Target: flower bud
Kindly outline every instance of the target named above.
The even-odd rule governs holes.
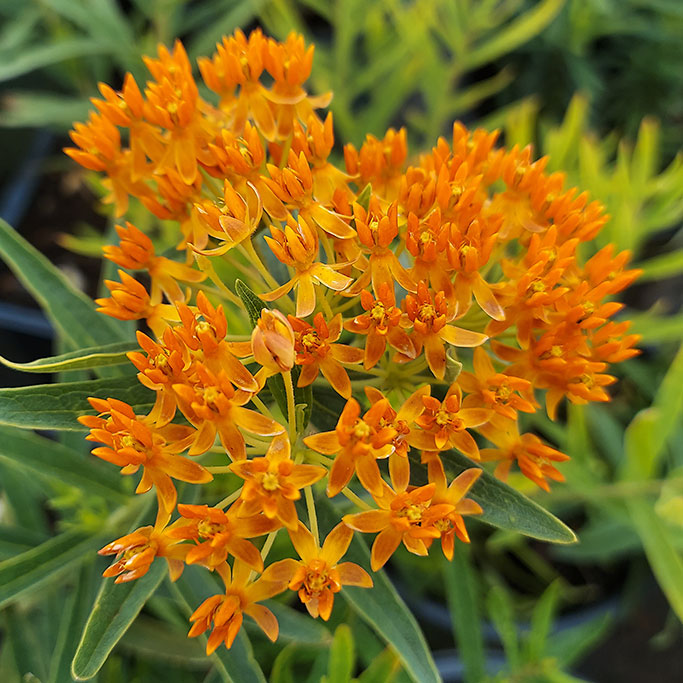
[[[287,372],[291,370],[295,362],[294,339],[294,333],[290,324],[283,314],[276,310],[263,309],[259,320],[253,331],[251,339],[254,358],[261,365],[274,373]]]

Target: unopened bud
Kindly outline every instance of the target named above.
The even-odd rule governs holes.
[[[274,373],[287,372],[291,370],[295,362],[294,339],[294,333],[290,324],[284,315],[278,311],[263,309],[256,326],[253,331],[251,339],[254,358],[261,365]]]

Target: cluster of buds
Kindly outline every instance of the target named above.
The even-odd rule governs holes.
[[[115,399],[90,401],[98,414],[82,418],[97,446],[92,453],[122,468],[122,474],[142,473],[136,493],[155,490],[158,500],[157,521],[107,545],[100,553],[117,556],[105,575],[127,582],[143,575],[156,558],[165,557],[175,579],[187,564],[199,564],[223,578],[225,593],[208,598],[192,615],[191,637],[212,629],[206,650],[232,644],[246,613],[274,640],[278,621],[260,601],[289,589],[296,592],[313,617],[330,618],[334,595],[345,585],[370,587],[373,581],[363,568],[342,560],[356,532],[375,535],[370,569],[378,571],[401,544],[412,554],[427,555],[436,539],[450,559],[455,540],[469,541],[463,518],[483,511],[468,494],[485,467],[504,480],[514,467],[542,489],[564,478],[556,466],[568,457],[523,428],[520,416],[544,409],[553,420],[563,398],[577,404],[609,400],[607,366],[637,354],[626,321],[612,320],[622,306],[610,300],[639,274],[627,268],[628,255],[606,247],[585,260],[582,255],[608,219],[600,205],[574,189],[564,190],[562,173],[545,173],[546,159],[533,160],[529,149],[495,147],[497,134],[454,125],[451,139],[440,138],[430,152],[409,160],[405,130],[389,130],[382,140],[369,135],[360,149],[346,145],[342,170],[328,159],[335,142],[332,114],[319,118],[331,95],[311,96],[303,86],[311,71],[313,50],[294,34],[281,44],[257,31],[224,38],[213,57],[199,60],[199,71],[214,99],[201,98],[182,44],[145,60],[152,76],[143,89],[128,74],[119,93],[104,84],[88,123],[76,124],[68,154],[88,169],[103,172],[116,215],[124,215],[132,197],[159,219],[176,223],[179,260],[156,255],[152,239],[130,223],[118,229],[120,244],[104,248],[104,255],[122,268],[119,281],[107,281],[112,296],[97,300],[103,314],[147,324],[148,333],[138,331],[139,351],[129,354],[141,383],[157,396],[148,416]],[[315,505],[320,495],[332,498],[341,519],[321,543]],[[289,537],[295,556],[269,565],[266,558],[277,534]],[[205,487],[198,506],[179,503],[174,481]],[[443,455],[454,448],[472,464],[454,477]]]

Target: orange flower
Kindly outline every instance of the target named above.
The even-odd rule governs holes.
[[[271,226],[273,238],[265,237],[266,241],[277,258],[283,263],[294,268],[297,272],[288,282],[272,291],[260,297],[266,301],[273,301],[285,295],[293,288],[297,288],[296,317],[305,317],[313,313],[316,303],[315,283],[321,284],[335,291],[345,290],[353,279],[335,271],[340,265],[332,266],[317,262],[319,247],[317,237],[302,216],[296,221],[289,217],[284,231]]]
[[[359,151],[350,143],[344,146],[344,156],[347,172],[353,176],[358,176],[357,185],[362,188],[371,183],[374,193],[392,202],[397,198],[401,174],[407,155],[406,129],[402,128],[397,132],[394,128],[389,128],[382,141],[369,133]]]
[[[562,462],[571,459],[567,455],[542,443],[541,439],[535,435],[528,433],[520,435],[515,424],[504,430],[483,428],[482,433],[499,448],[494,449],[486,448],[480,450],[480,459],[485,462],[492,461],[500,461],[495,470],[495,475],[506,482],[512,464],[516,461],[522,474],[546,491],[550,490],[546,479],[562,482],[565,477],[554,467],[553,462]]]
[[[165,557],[169,566],[169,573],[172,581],[178,580],[184,568],[184,559],[187,547],[178,545],[178,541],[173,539],[168,533],[168,528],[161,528],[157,525],[142,527],[108,544],[97,553],[101,555],[118,555],[117,559],[102,575],[107,578],[116,576],[115,583],[122,583],[137,579],[145,575],[156,557]]]
[[[424,452],[422,462],[428,464],[428,475],[430,483],[437,484],[432,503],[444,503],[454,506],[451,511],[439,518],[440,512],[433,516],[438,507],[428,509],[424,517],[428,526],[433,526],[441,532],[441,543],[443,552],[448,560],[452,560],[454,545],[454,535],[467,544],[470,540],[463,519],[463,515],[481,514],[483,511],[479,503],[464,497],[484,471],[478,468],[471,468],[464,471],[459,475],[448,485],[442,462],[438,453]],[[426,540],[428,546],[432,540]]]
[[[187,637],[195,637],[203,633],[213,625],[213,630],[208,639],[206,650],[207,655],[212,654],[222,642],[229,649],[241,627],[244,614],[250,615],[271,641],[277,640],[279,627],[276,619],[271,611],[259,602],[274,596],[286,589],[286,582],[267,581],[262,577],[253,582],[250,580],[251,568],[236,558],[232,571],[227,564],[220,565],[217,570],[226,587],[225,595],[214,595],[203,602],[189,618],[193,624]]]
[[[391,479],[395,486],[404,489],[408,486],[410,474],[410,466],[408,458],[409,440],[411,433],[416,431],[412,426],[424,410],[423,397],[430,395],[430,388],[429,384],[419,388],[409,396],[397,412],[391,406],[388,401],[381,392],[373,387],[366,386],[364,390],[367,397],[373,405],[381,401],[385,402],[385,410],[379,424],[384,427],[389,426],[397,431],[392,443],[395,449],[389,458],[389,470]]]
[[[462,408],[462,391],[458,383],[453,383],[446,394],[443,403],[431,396],[423,396],[422,400],[425,410],[414,422],[422,428],[422,432],[414,431],[409,437],[409,443],[414,446],[423,450],[443,450],[453,446],[469,457],[479,459],[477,443],[466,429],[480,426],[488,421],[491,416],[491,411],[483,408]]]
[[[149,237],[142,232],[130,222],[126,222],[126,227],[116,226],[116,230],[121,239],[120,246],[107,246],[103,247],[104,256],[118,265],[131,270],[147,270],[151,279],[150,305],[158,304],[161,300],[163,291],[169,301],[174,302],[184,300],[184,295],[176,281],[196,283],[201,282],[206,278],[206,274],[194,269],[187,265],[159,256],[155,256],[153,244]]]
[[[171,424],[159,428],[147,422],[145,418],[136,415],[129,405],[116,399],[88,398],[91,405],[100,412],[99,416],[82,416],[77,419],[92,431],[85,439],[105,444],[92,450],[93,455],[121,467],[124,475],[135,474],[141,466],[143,473],[135,493],[145,493],[155,486],[160,507],[170,515],[176,504],[177,494],[171,478],[196,484],[213,480],[212,474],[199,464],[177,454],[187,449],[196,437],[195,431],[187,426]]]
[[[323,454],[336,456],[330,472],[327,493],[330,498],[337,495],[349,482],[355,471],[363,487],[371,493],[381,492],[382,480],[377,460],[387,458],[395,449],[393,441],[397,433],[393,427],[383,426],[382,419],[388,405],[386,399],[377,402],[360,419],[360,405],[355,399],[350,398],[340,416],[337,426],[334,431],[319,433],[304,438],[304,443],[313,450]]]
[[[263,570],[263,562],[259,550],[251,543],[245,539],[264,535],[278,528],[278,523],[263,516],[238,517],[233,507],[226,512],[217,508],[211,508],[206,505],[194,505],[178,504],[178,511],[183,519],[178,520],[169,532],[169,537],[180,540],[192,540],[197,544],[187,551],[186,564],[200,564],[210,569],[214,569],[226,561],[228,553],[247,565],[252,569],[259,572]]]
[[[314,51],[313,45],[306,48],[303,36],[290,31],[285,42],[281,43],[268,38],[264,59],[264,65],[274,80],[272,88],[266,94],[276,110],[277,130],[279,139],[285,139],[290,136],[294,120],[307,121],[314,113],[314,109],[327,107],[332,99],[332,92],[316,96],[309,96],[302,85],[310,76]]]
[[[339,188],[346,188],[350,177],[328,161],[328,157],[334,145],[333,118],[332,112],[329,112],[323,124],[315,115],[309,117],[304,128],[299,122],[295,122],[291,147],[296,154],[303,152],[310,164],[313,181],[313,198],[322,204],[327,205],[332,202],[335,191]],[[279,164],[284,146],[271,145],[270,150],[275,162]]]
[[[149,326],[157,336],[161,336],[169,320],[177,320],[177,314],[173,306],[160,303],[153,304],[149,294],[143,285],[134,278],[120,269],[118,272],[121,282],[107,280],[103,281],[111,293],[111,298],[99,298],[94,301],[98,306],[97,311],[121,320],[136,320],[145,319]]]
[[[290,530],[296,529],[298,522],[297,512],[294,502],[302,497],[299,490],[316,482],[323,478],[327,472],[325,468],[312,465],[295,464],[291,457],[291,448],[289,438],[285,435],[274,437],[265,456],[230,464],[230,470],[245,481],[240,498],[239,514],[249,517],[262,511],[267,518],[279,522]]]
[[[368,290],[361,291],[360,296],[361,305],[366,312],[346,322],[344,326],[346,330],[362,335],[366,335],[364,367],[368,369],[374,367],[383,355],[388,343],[407,358],[414,357],[415,353],[410,337],[400,326],[402,315],[401,311],[396,307],[392,289],[384,282],[379,285],[379,293],[376,300]]]
[[[371,567],[373,571],[379,571],[402,542],[411,553],[426,556],[432,540],[441,536],[441,531],[435,526],[436,522],[448,515],[455,507],[449,503],[435,503],[433,499],[437,484],[432,483],[425,486],[414,488],[409,492],[404,489],[395,491],[385,483],[381,494],[372,494],[380,509],[372,510],[343,516],[343,522],[352,529],[364,533],[379,533],[373,544],[371,552]]]
[[[356,237],[356,233],[344,219],[334,211],[327,208],[313,198],[313,175],[308,161],[303,151],[297,156],[294,151],[290,149],[285,167],[281,168],[273,164],[267,164],[267,168],[270,178],[263,178],[263,182],[269,187],[275,196],[291,210],[296,210],[298,219],[303,218],[308,224],[317,226],[326,233],[340,239],[348,239]]]
[[[221,256],[247,238],[256,230],[262,217],[262,206],[261,197],[254,186],[248,183],[239,194],[226,178],[223,183],[223,197],[216,202],[204,199],[194,204],[194,213],[193,230],[190,247],[197,253],[207,256]],[[212,249],[206,249],[209,235],[224,243],[220,246]]]
[[[301,601],[306,607],[310,615],[315,618],[319,616],[326,621],[330,618],[335,594],[345,585],[369,588],[373,585],[371,577],[359,566],[350,562],[338,563],[346,552],[353,536],[353,531],[342,523],[336,526],[328,535],[321,548],[306,527],[299,522],[298,527],[290,532],[290,538],[301,560],[285,559],[269,566],[265,571],[263,577],[268,580],[287,582],[290,589],[297,591]]]
[[[358,363],[364,358],[364,350],[357,348],[335,343],[342,331],[342,318],[341,313],[334,317],[328,326],[322,314],[318,313],[314,318],[313,326],[293,316],[287,316],[295,334],[296,364],[303,366],[298,381],[298,387],[307,386],[313,382],[320,371],[330,384],[339,394],[348,399],[351,394],[351,384],[347,373],[341,363]]]
[[[214,307],[201,290],[197,296],[197,308],[193,309],[184,304],[178,304],[177,309],[183,325],[174,328],[174,332],[190,351],[196,352],[200,359],[213,374],[224,373],[233,384],[246,391],[253,392],[258,390],[258,384],[253,376],[233,354],[229,343],[224,340],[228,330],[223,306]]]
[[[127,357],[139,372],[137,376],[140,383],[153,391],[157,392],[155,406],[149,417],[154,422],[159,425],[167,424],[174,417],[176,409],[176,397],[172,388],[173,384],[189,382],[189,361],[187,357],[187,349],[168,326],[163,333],[163,343],[158,343],[140,331],[136,332],[137,341],[146,356],[139,352],[128,352]]]
[[[180,409],[188,420],[198,428],[197,436],[189,451],[189,455],[196,455],[207,451],[213,444],[217,433],[224,448],[232,460],[241,460],[246,458],[246,447],[244,439],[238,427],[248,432],[263,436],[272,436],[283,433],[286,429],[272,419],[257,412],[241,407],[250,401],[251,394],[243,391],[236,391],[227,373],[221,370],[217,376],[199,362],[196,366],[197,381],[194,385],[180,384],[173,385],[173,389],[177,395]]]
[[[401,264],[390,246],[398,234],[398,208],[394,201],[385,212],[381,207],[377,196],[371,196],[367,211],[357,203],[353,203],[353,212],[359,241],[368,255],[367,261],[364,257],[355,264],[363,273],[349,290],[349,294],[357,294],[371,282],[375,296],[379,295],[380,287],[384,285],[393,291],[394,281],[410,292],[416,292],[416,286],[409,274]]]
[[[271,375],[290,371],[295,363],[294,338],[294,332],[287,318],[280,312],[276,310],[263,309],[251,336],[251,351],[256,361]]]
[[[450,230],[447,253],[450,264],[456,271],[454,283],[455,296],[459,315],[464,315],[471,305],[472,295],[484,312],[495,320],[504,320],[506,316],[490,285],[481,275],[480,270],[486,266],[497,240],[498,223],[476,218],[470,222],[465,230],[461,231],[454,225],[450,225]]]
[[[458,383],[465,391],[469,392],[463,403],[464,408],[490,408],[500,415],[511,420],[517,420],[517,411],[531,413],[535,412],[532,384],[527,380],[504,373],[496,373],[490,358],[483,348],[479,347],[474,350],[474,374],[462,371],[458,377]]]
[[[488,336],[448,324],[454,318],[454,314],[449,312],[444,292],[439,292],[434,295],[431,294],[425,282],[421,281],[418,285],[416,296],[406,295],[405,306],[407,318],[413,325],[412,341],[418,355],[422,353],[423,347],[428,365],[435,377],[444,379],[446,364],[446,354],[444,342],[451,344],[457,347],[472,347],[479,346],[487,340]]]
[[[163,172],[167,169],[174,169],[186,185],[193,185],[199,173],[197,160],[201,155],[201,151],[210,138],[210,127],[201,113],[201,101],[192,74],[192,68],[182,43],[177,39],[171,54],[164,45],[158,45],[158,59],[142,57],[155,81],[149,81],[145,90],[147,100],[143,105],[145,119],[167,131],[163,156],[159,159],[155,159],[157,172]]]

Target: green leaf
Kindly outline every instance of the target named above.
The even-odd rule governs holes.
[[[91,347],[129,339],[124,327],[117,321],[108,316],[96,312],[94,303],[84,294],[75,288],[59,270],[44,256],[24,239],[8,224],[0,218],[0,256],[10,268],[18,279],[34,297],[63,337],[68,340],[73,348]]]
[[[253,326],[256,326],[263,309],[267,308],[267,304],[262,300],[241,280],[237,279],[235,283],[235,291],[242,300]],[[292,370],[292,379],[294,386],[295,404],[304,406],[303,411],[302,430],[309,424],[313,401],[312,394],[312,384],[305,387],[298,387],[297,383],[300,372],[300,368],[296,365]],[[267,379],[266,385],[275,399],[283,415],[288,415],[286,391],[284,381],[280,373]]]
[[[92,604],[95,582],[99,583],[101,579],[94,557],[83,565],[80,572],[76,577],[70,593],[65,602],[58,625],[58,638],[54,649],[51,655],[50,672],[47,683],[73,683],[70,665],[77,647],[80,634],[89,615]]]
[[[544,655],[552,625],[553,616],[555,612],[559,596],[559,581],[555,581],[547,588],[537,602],[532,613],[531,624],[531,628],[526,642],[527,654],[529,661],[535,662],[541,660]]]
[[[565,0],[543,0],[514,20],[508,25],[496,31],[493,38],[486,41],[481,45],[470,50],[464,54],[464,65],[468,70],[491,61],[513,50],[523,44],[542,31],[556,16],[564,4]]]
[[[658,280],[662,278],[672,277],[683,273],[683,249],[678,249],[638,263],[638,267],[642,269],[643,273],[639,278],[639,282],[651,280]]]
[[[77,38],[57,42],[50,42],[17,52],[13,59],[6,59],[0,66],[0,82],[12,79],[38,69],[73,58],[90,56],[110,52],[110,47],[96,40]]]
[[[271,610],[277,618],[279,625],[278,641],[287,640],[300,644],[320,646],[328,646],[332,639],[331,633],[325,625],[318,620],[312,619],[307,615],[279,602],[272,600],[266,600],[262,603]]]
[[[349,683],[353,672],[355,661],[353,636],[350,627],[345,624],[341,624],[337,628],[330,648],[328,666],[328,673],[325,679],[326,683]]]
[[[490,617],[496,630],[499,635],[510,666],[513,670],[519,666],[520,660],[519,644],[514,617],[514,611],[509,594],[502,586],[496,585],[491,588],[487,597],[487,605]]]
[[[88,494],[97,494],[108,499],[114,498],[124,502],[130,498],[122,491],[121,478],[115,470],[93,458],[86,458],[56,441],[31,433],[0,426],[0,459],[11,460],[37,474],[55,478],[70,485],[79,487]]]
[[[84,97],[73,97],[40,92],[12,91],[3,96],[3,110],[0,114],[0,126],[11,128],[40,127],[52,127],[64,130],[72,127],[74,121],[86,120],[91,104]]]
[[[263,673],[254,656],[251,644],[245,633],[241,629],[229,650],[221,645],[211,657],[222,678],[225,683],[267,683]],[[171,584],[172,589],[179,599],[188,617],[201,603],[205,599],[211,595],[221,592],[215,580],[205,572],[192,572],[193,567],[188,567],[177,581]],[[203,635],[198,637],[201,643],[206,643],[207,636]]]
[[[370,665],[357,679],[358,683],[391,683],[395,678],[400,668],[399,660],[395,653],[388,648],[374,658]]]
[[[117,378],[43,385],[16,388],[0,389],[0,424],[27,429],[47,429],[74,431],[82,431],[86,429],[76,421],[78,416],[94,413],[87,401],[87,397],[106,398],[116,398],[130,404],[137,414],[143,414],[150,409],[154,402],[152,392],[139,383],[136,377]]]
[[[73,566],[84,560],[88,554],[101,545],[103,539],[98,535],[87,534],[79,530],[70,530],[48,540],[36,547],[0,563],[0,607],[16,600],[29,591],[34,592],[46,582],[55,579],[72,570]]]
[[[437,682],[441,680],[426,641],[414,617],[394,588],[384,571],[372,573],[374,586],[369,589],[354,587],[344,587],[341,594],[355,611],[373,628],[375,632],[393,648],[409,675],[419,683]],[[354,535],[344,560],[356,563],[370,572],[370,553],[364,541]],[[332,502],[324,495],[315,500],[319,517],[330,528],[338,521],[339,515]]]
[[[468,549],[462,543],[455,543],[453,562],[442,559],[442,570],[448,603],[458,648],[458,653],[463,662],[464,670],[464,682],[469,683],[476,683],[484,679],[486,670],[485,666],[484,647],[479,604],[478,588],[475,576],[471,566]]]
[[[468,495],[482,506],[483,514],[472,518],[502,529],[511,530],[530,537],[553,543],[575,543],[577,539],[573,531],[560,520],[535,502],[524,495],[496,478],[484,470]],[[451,450],[440,453],[445,469],[455,477],[465,470],[479,465],[464,456]]]
[[[10,525],[0,525],[0,560],[13,557],[23,552],[30,550],[40,543],[46,540],[46,535],[14,524]]]
[[[134,581],[115,585],[113,578],[104,580],[83,633],[72,663],[72,676],[78,680],[87,680],[93,678],[100,669],[114,647],[135,619],[147,600],[161,582],[167,571],[167,562],[157,559],[144,576]]]
[[[131,342],[114,342],[114,343],[80,350],[40,359],[26,363],[17,363],[0,356],[0,363],[12,369],[29,373],[44,373],[63,372],[126,364],[130,363],[126,354],[139,349],[138,344]]]
[[[369,202],[372,192],[372,188],[369,182],[360,192],[355,200],[363,209],[367,211],[369,206]]]
[[[673,534],[654,510],[650,500],[641,497],[626,501],[635,528],[641,540],[647,559],[654,574],[671,607],[679,619],[683,622],[683,558],[681,552],[677,549],[673,540]]]
[[[46,669],[45,655],[47,654],[41,643],[34,624],[27,613],[10,606],[4,612],[4,623],[7,642],[10,645],[19,679],[22,683],[39,683],[44,680]]]

